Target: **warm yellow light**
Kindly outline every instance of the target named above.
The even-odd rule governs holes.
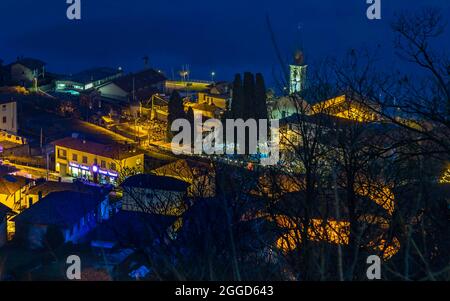
[[[373,114],[364,111],[353,107],[348,108],[350,109],[334,114],[334,116],[341,118],[359,122],[366,122],[375,121],[376,119]]]
[[[314,241],[325,241],[329,243],[346,245],[349,243],[350,223],[345,221],[326,220],[314,219],[310,221],[307,232],[308,239]],[[290,218],[286,216],[276,216],[275,220],[279,227],[286,229],[289,229],[289,232],[283,235],[277,240],[276,244],[279,249],[286,252],[295,250],[301,242],[301,234],[303,231],[303,226],[297,226],[295,222]]]
[[[341,95],[341,96],[324,101],[316,104],[317,105],[312,106],[312,112],[316,114],[318,113],[322,113],[326,110],[332,107],[340,105],[346,102],[346,97],[345,95]]]
[[[367,183],[369,182],[363,184],[357,189],[357,193],[362,196],[366,196],[367,197],[383,208],[391,215],[394,213],[395,205],[395,198],[393,193],[390,188],[381,184],[377,183]]]
[[[448,168],[444,173],[439,180],[439,183],[442,184],[449,184],[450,182],[450,168]]]
[[[369,245],[373,250],[379,251],[383,253],[383,258],[384,260],[388,260],[392,258],[395,254],[397,254],[400,248],[400,243],[398,239],[394,237],[391,242],[389,242],[384,239],[380,238],[376,240],[371,242]]]

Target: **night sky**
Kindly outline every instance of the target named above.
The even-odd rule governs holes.
[[[442,8],[447,19],[450,15],[450,0],[382,0],[382,20],[372,22],[366,18],[367,0],[147,0],[82,0],[82,21],[69,21],[66,17],[66,0],[0,0],[0,58],[9,63],[20,55],[39,58],[47,62],[49,71],[64,73],[73,73],[87,68],[100,66],[123,67],[125,71],[134,71],[143,67],[143,55],[149,55],[151,67],[164,70],[168,76],[180,69],[183,64],[190,64],[193,79],[209,79],[211,71],[215,71],[218,79],[231,80],[234,73],[246,71],[263,72],[270,86],[272,75],[272,69],[277,67],[277,62],[265,21],[266,13],[270,16],[282,52],[287,59],[302,39],[307,61],[312,62],[328,56],[339,56],[348,48],[372,47],[378,44],[384,47],[386,62],[395,60],[394,55],[386,46],[390,46],[393,38],[389,31],[389,24],[395,12],[417,9],[426,5]],[[450,45],[449,38],[444,48]],[[299,35],[299,24],[302,29]]]

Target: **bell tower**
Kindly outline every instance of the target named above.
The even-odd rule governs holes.
[[[299,93],[305,88],[306,81],[307,65],[304,64],[304,56],[302,51],[298,49],[295,53],[294,58],[294,64],[290,65],[290,94],[294,94]]]

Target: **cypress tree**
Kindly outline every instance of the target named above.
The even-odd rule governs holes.
[[[267,100],[266,89],[264,79],[262,74],[257,72],[256,76],[255,85],[255,118],[257,121],[259,126],[259,120],[265,119],[267,120],[268,119]],[[261,130],[258,126],[258,139],[260,139],[260,130]]]
[[[249,72],[245,72],[244,75],[243,85],[244,95],[244,103],[243,118],[245,121],[251,119],[255,119],[255,84],[254,75]],[[249,155],[250,151],[250,131],[248,127],[245,130],[245,154]]]
[[[189,122],[191,125],[191,137],[192,145],[193,147],[195,142],[194,140],[195,124],[194,125],[195,121],[194,111],[193,110],[190,106],[187,112],[186,117]]]
[[[170,98],[168,106],[168,114],[167,135],[169,141],[173,137],[174,136],[172,135],[177,133],[172,133],[171,128],[172,123],[177,119],[181,119],[186,118],[186,114],[184,110],[183,101],[180,95],[177,91],[173,91]]]
[[[243,118],[244,104],[245,101],[243,92],[242,79],[240,74],[236,74],[235,77],[233,84],[232,96],[232,100],[230,112],[228,118],[232,119],[236,119]]]
[[[255,118],[255,85],[254,76],[253,74],[249,72],[245,72],[244,75],[243,89],[244,91],[244,105],[242,117],[245,121],[251,118]]]
[[[268,119],[267,98],[266,92],[266,88],[263,76],[260,72],[256,74],[255,89],[255,99],[256,103],[255,107],[256,119]]]

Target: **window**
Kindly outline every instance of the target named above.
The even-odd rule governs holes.
[[[110,165],[110,169],[116,171],[116,164],[115,163],[111,163]]]
[[[6,111],[6,105],[2,105],[2,111]]]
[[[94,160],[94,165],[97,165],[98,163],[98,161],[96,157]]]
[[[67,151],[63,149],[59,149],[58,152],[58,157],[62,159],[66,159],[67,157]]]
[[[72,160],[76,162],[77,160],[78,162],[78,158],[77,154],[73,154],[72,156]]]
[[[106,162],[103,160],[101,160],[101,168],[106,168]]]
[[[83,156],[82,158],[82,162],[83,164],[87,164],[88,163],[88,159],[87,156]]]
[[[2,120],[2,121],[4,124],[7,123],[7,118],[5,115]]]

